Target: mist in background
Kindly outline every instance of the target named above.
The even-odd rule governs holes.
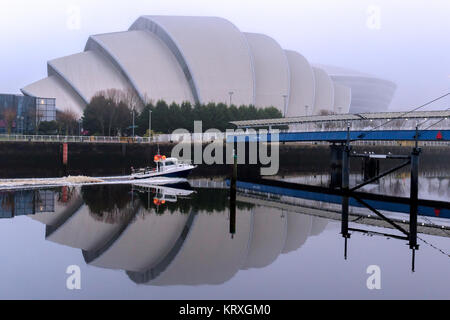
[[[0,0],[0,93],[19,93],[20,88],[47,76],[46,61],[83,51],[88,37],[94,34],[124,31],[141,15],[176,15],[219,16],[232,21],[242,32],[254,32],[267,34],[277,40],[283,48],[299,51],[312,63],[335,65],[374,75],[394,82],[399,86],[390,110],[407,110],[427,102],[450,91],[450,0],[244,0],[215,1],[211,0],[70,0]],[[450,98],[448,97],[424,109],[450,109]]]

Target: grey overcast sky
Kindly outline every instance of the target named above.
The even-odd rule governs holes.
[[[241,31],[264,33],[276,39],[282,47],[299,51],[312,63],[329,64],[348,68],[371,74],[394,81],[399,87],[390,109],[405,110],[424,103],[450,91],[450,0],[230,0],[224,1],[205,0],[0,0],[0,93],[18,93],[19,89],[46,76],[46,62],[51,59],[83,51],[88,35],[126,30],[139,15],[181,15],[220,16],[233,22]],[[450,107],[450,98],[448,97],[428,109],[446,109]]]

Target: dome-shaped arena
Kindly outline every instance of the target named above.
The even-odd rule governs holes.
[[[397,87],[395,83],[367,74],[348,69],[332,66],[319,65],[319,67],[326,71],[334,82],[335,88],[339,86],[343,86],[350,89],[351,93],[351,98],[350,113],[361,113],[382,112],[386,112],[393,98]]]
[[[73,110],[80,115],[93,96],[102,91],[113,89],[132,93],[144,104],[150,101],[205,103],[211,102],[238,105],[254,105],[259,108],[274,106],[286,117],[291,117],[318,114],[341,113],[364,111],[369,107],[371,111],[384,111],[392,100],[395,86],[389,82],[371,76],[359,77],[330,74],[325,68],[312,66],[300,53],[283,49],[276,40],[262,34],[241,32],[235,25],[225,19],[214,17],[142,16],[134,22],[128,31],[90,36],[88,40],[84,52],[48,61],[48,77],[24,87],[22,91],[26,96],[55,98],[58,110]]]

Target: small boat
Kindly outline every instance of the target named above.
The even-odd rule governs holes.
[[[153,158],[156,164],[155,168],[146,167],[148,168],[135,169],[132,168],[132,172],[131,177],[134,179],[140,179],[138,180],[157,178],[187,178],[189,175],[196,167],[187,162],[181,161],[176,158],[167,158],[164,156],[157,155]]]
[[[195,193],[195,191],[191,189],[189,183],[181,184],[171,187],[160,186],[156,186],[149,184],[141,184],[134,184],[133,187],[135,191],[145,194],[151,193],[154,197],[153,196],[153,201],[155,204],[175,203],[180,199],[189,199],[191,195]]]

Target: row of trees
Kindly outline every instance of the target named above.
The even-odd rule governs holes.
[[[134,122],[134,134],[141,136],[149,135],[150,117],[151,112],[151,128],[153,133],[164,133],[169,134],[178,129],[184,129],[194,132],[194,121],[202,121],[202,127],[204,131],[213,128],[223,131],[233,127],[229,122],[243,120],[281,118],[282,114],[278,109],[271,107],[260,109],[252,105],[230,106],[223,103],[193,104],[189,102],[168,104],[164,101],[159,101],[155,104],[151,102],[144,106],[134,92],[112,89],[97,93],[86,107],[81,120],[72,110],[57,111],[55,121],[43,121],[44,117],[38,114],[36,110],[29,110],[29,114],[22,118],[22,131],[25,122],[32,128],[35,134],[46,135],[78,135],[83,127],[83,134],[90,135],[113,136],[131,136]],[[11,133],[15,123],[17,129],[17,110],[13,108],[5,108],[0,115],[0,120],[3,120],[7,134]]]
[[[194,132],[194,121],[202,121],[204,131],[213,128],[223,131],[232,127],[229,121],[281,118],[282,114],[278,109],[271,107],[259,109],[254,106],[228,106],[222,103],[197,104],[193,105],[189,102],[168,104],[160,99],[156,104],[150,103],[144,106],[140,105],[138,100],[134,95],[114,90],[110,90],[96,95],[87,106],[83,115],[83,128],[89,135],[120,136],[131,135],[133,119],[135,124],[134,131],[136,135],[143,136],[148,135],[149,123],[151,111],[151,128],[154,133],[171,133],[177,129],[184,129]]]
[[[194,131],[194,121],[202,121],[202,129],[207,130],[213,128],[223,131],[234,127],[229,123],[232,121],[281,118],[282,114],[279,110],[273,107],[259,109],[251,105],[249,106],[243,105],[239,107],[233,105],[229,107],[225,104],[221,103],[197,104],[193,105],[188,102],[180,104],[173,103],[168,106],[165,101],[160,101],[155,104],[148,104],[139,115],[137,121],[139,134],[145,133],[148,126],[149,112],[151,112],[152,122],[152,130],[157,132],[166,133],[170,133],[177,129],[182,128],[192,132]]]

